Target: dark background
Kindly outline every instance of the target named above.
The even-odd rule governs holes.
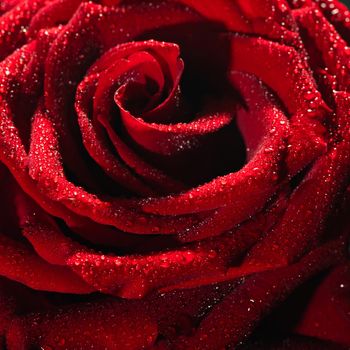
[[[343,4],[344,2],[349,8],[350,6],[350,0],[342,0]]]

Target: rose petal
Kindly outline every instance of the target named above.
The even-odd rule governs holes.
[[[151,346],[154,342],[157,335],[157,325],[147,314],[141,304],[137,308],[122,302],[112,301],[108,301],[79,305],[60,310],[53,311],[46,313],[29,315],[13,322],[7,333],[7,344],[10,349],[29,349],[33,347],[37,347],[47,349],[68,349],[87,348],[91,347],[126,350],[135,350]]]
[[[344,242],[337,241],[317,249],[302,259],[299,263],[286,267],[254,276],[246,280],[220,303],[214,307],[212,311],[202,321],[194,336],[183,340],[182,346],[178,347],[184,349],[215,349],[229,345],[235,346],[250,334],[257,322],[270,310],[272,306],[282,301],[299,285],[318,272],[323,270],[334,264],[341,259],[340,255],[344,248]]]
[[[61,162],[61,157],[59,151],[58,138],[51,120],[47,117],[40,106],[33,120],[30,156],[29,171],[32,178],[38,181],[39,190],[54,201],[63,204],[72,211],[84,216],[88,217],[99,223],[110,225],[130,233],[171,233],[176,232],[189,226],[194,219],[190,217],[175,218],[171,217],[159,217],[152,215],[146,215],[139,211],[125,200],[104,200],[95,195],[89,193],[77,186],[67,180],[64,174]]]
[[[350,302],[349,298],[350,264],[345,264],[334,269],[326,278],[317,289],[311,300],[303,317],[296,328],[298,333],[336,342],[350,347],[350,338],[348,330],[350,326]]]
[[[17,242],[0,234],[0,257],[1,261],[0,274],[3,276],[22,283],[35,289],[54,291],[65,293],[89,293],[93,290],[67,268],[51,265],[41,259],[23,243]]]

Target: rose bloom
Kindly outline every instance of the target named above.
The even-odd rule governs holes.
[[[350,349],[350,266],[348,253],[350,193],[350,47],[350,12],[337,0],[32,0],[1,0],[0,5],[0,185],[0,348],[10,350],[103,349],[112,350]]]

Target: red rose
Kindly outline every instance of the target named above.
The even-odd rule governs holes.
[[[336,0],[174,0],[170,1],[100,0],[5,0],[0,2],[0,191],[2,198],[0,230],[0,346],[9,349],[170,349],[343,349],[350,347],[350,267],[347,249],[349,233],[350,123],[349,115],[350,101],[350,18],[349,11]]]

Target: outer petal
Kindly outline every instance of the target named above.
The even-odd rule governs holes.
[[[250,334],[254,326],[269,310],[273,305],[280,302],[286,298],[290,292],[304,281],[320,271],[327,268],[337,262],[341,256],[345,244],[338,241],[317,249],[305,257],[298,263],[294,265],[251,277],[245,281],[212,310],[208,315],[201,323],[198,330],[192,338],[184,339],[183,346],[178,347],[185,349],[215,349],[229,345],[235,346]]]
[[[72,350],[77,349],[85,349],[93,347],[97,349],[136,350],[150,346],[154,342],[157,335],[157,325],[147,314],[142,306],[113,301],[104,301],[72,307],[47,313],[29,315],[13,322],[7,333],[7,347],[12,350],[23,350],[35,347]]]
[[[38,257],[32,250],[22,243],[13,240],[2,235],[0,237],[0,256],[1,262],[0,275],[22,283],[35,289],[55,291],[65,293],[88,293],[93,290],[78,278],[68,268],[51,265]]]
[[[350,264],[345,264],[334,269],[325,279],[317,289],[302,318],[296,329],[298,333],[336,342],[345,346],[350,346],[350,336],[348,331],[350,326],[350,288],[349,284],[350,278]]]

